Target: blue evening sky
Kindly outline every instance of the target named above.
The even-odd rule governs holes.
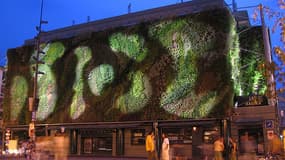
[[[126,14],[128,11],[128,5],[131,4],[131,12],[133,12],[164,6],[172,4],[181,3],[182,0],[106,0],[102,1],[96,0],[44,0],[43,16],[43,20],[47,20],[48,24],[42,26],[43,31],[47,31],[72,25],[72,23],[79,24],[87,22],[87,18],[89,15],[91,21]],[[0,66],[6,66],[6,53],[8,48],[15,48],[23,45],[26,39],[31,39],[36,36],[37,32],[35,28],[39,24],[41,0],[0,0],[0,27],[1,25],[0,34]],[[255,6],[261,3],[266,6],[273,8],[276,10],[278,9],[277,0],[236,0],[238,8],[250,6]],[[272,46],[278,45],[280,37],[276,33],[272,35]],[[232,5],[232,0],[225,0],[226,4]],[[252,17],[252,7],[248,14]],[[252,22],[252,24],[260,24],[260,20],[256,22]],[[184,0],[185,3],[190,0]],[[269,21],[266,22],[270,25]]]

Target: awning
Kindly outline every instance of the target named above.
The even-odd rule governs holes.
[[[48,124],[37,124],[35,125],[36,129],[38,128],[55,129],[59,129],[63,127],[66,129],[89,129],[103,128],[108,129],[129,128],[135,128],[147,126],[152,126],[156,124],[157,124],[158,127],[177,127],[182,126],[180,127],[187,126],[211,126],[218,125],[222,122],[221,119],[211,118],[206,118],[202,119],[195,119],[175,120],[163,120],[143,121],[131,121],[111,122],[100,122],[80,123],[68,123]],[[12,126],[7,126],[7,128],[11,128],[13,130],[24,130],[28,129],[29,125],[10,125]]]
[[[176,120],[172,121],[158,121],[158,126],[161,127],[171,127],[188,126],[209,126],[220,125],[222,121],[220,120],[222,119],[192,119],[190,120],[180,120],[174,121]]]

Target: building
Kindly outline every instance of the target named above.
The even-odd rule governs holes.
[[[8,50],[8,58],[7,79],[4,103],[5,115],[4,127],[12,132],[11,139],[27,140],[30,135],[36,134],[37,138],[44,136],[56,136],[61,130],[68,136],[70,141],[69,154],[103,156],[146,157],[144,142],[146,134],[153,129],[157,136],[157,148],[160,148],[160,133],[168,133],[171,145],[171,156],[196,159],[213,155],[212,150],[205,150],[206,146],[211,147],[215,139],[221,135],[225,136],[227,143],[229,135],[238,138],[243,134],[248,125],[256,126],[258,123],[257,135],[266,145],[264,122],[275,122],[274,109],[266,103],[251,103],[252,107],[234,107],[234,97],[238,97],[244,93],[264,93],[265,80],[261,77],[258,81],[260,85],[256,87],[256,82],[248,81],[246,72],[242,75],[238,71],[247,71],[239,62],[239,41],[236,28],[236,22],[229,9],[222,0],[196,0],[188,2],[96,21],[47,32],[39,34],[42,43],[40,53],[46,53],[38,58],[46,63],[39,65],[38,69],[45,74],[38,77],[38,87],[39,102],[37,111],[29,112],[27,108],[33,89],[33,65],[37,63],[33,59],[35,40],[27,40],[24,46]],[[264,59],[261,53],[258,63],[254,57],[245,57],[256,65]],[[245,113],[251,111],[253,106],[259,119]],[[30,123],[31,119],[36,119],[36,125],[31,127]],[[253,28],[253,32],[259,32],[258,28]],[[255,95],[251,97],[259,100],[259,96]],[[246,87],[241,82],[248,83]],[[261,42],[257,44],[263,46]]]
[[[279,125],[279,132],[282,138],[283,142],[284,145],[284,141],[285,131],[284,133],[285,127],[284,113],[285,109],[284,98],[283,99],[284,95],[284,92],[282,92],[278,94],[278,109]],[[283,149],[284,151],[284,146]]]
[[[0,118],[1,117],[0,119],[2,120],[2,116],[3,110],[2,105],[4,96],[5,82],[5,75],[6,71],[5,67],[0,67],[0,87],[1,85],[0,90],[0,116],[1,114]]]
[[[260,79],[256,81],[256,85],[244,85],[244,87],[249,88],[255,88],[248,92],[247,92],[241,96],[235,96],[235,105],[231,117],[231,136],[235,138],[239,143],[240,149],[239,151],[240,155],[239,159],[247,159],[246,155],[250,154],[251,151],[245,146],[252,144],[256,155],[264,155],[268,150],[268,142],[272,139],[274,134],[279,135],[279,119],[280,115],[278,113],[277,98],[275,94],[275,86],[272,87],[271,85],[274,80],[273,78],[273,74],[269,71],[268,79],[258,78]],[[237,23],[240,29],[239,34],[241,39],[240,44],[241,51],[240,56],[250,54],[256,59],[260,59],[261,56],[265,60],[264,64],[272,62],[269,38],[270,36],[268,31],[261,16],[262,26],[251,26],[248,21],[243,17],[248,17],[247,12],[243,12],[237,13],[237,11],[234,15],[238,16],[241,22]],[[243,63],[245,69],[250,68],[254,66],[257,68],[265,65],[259,64],[254,64],[249,60],[245,60]],[[261,93],[260,91],[262,87],[259,87],[257,84],[261,82],[267,83],[267,89],[271,94],[265,93],[267,92]],[[259,44],[262,44],[259,49],[255,48],[248,48],[249,44],[257,43],[256,42],[255,38],[260,39]],[[243,39],[243,35],[245,37],[251,37],[249,38]],[[257,77],[253,75],[252,75],[251,77]],[[268,73],[267,71],[263,73]],[[264,95],[269,95],[267,97]]]

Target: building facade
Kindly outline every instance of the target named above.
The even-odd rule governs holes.
[[[55,137],[65,134],[69,140],[68,154],[81,155],[137,157],[146,157],[145,144],[145,138],[149,131],[155,131],[157,153],[158,157],[161,146],[160,134],[164,133],[168,134],[171,146],[171,157],[175,157],[187,159],[200,159],[204,157],[212,157],[214,153],[212,147],[214,141],[220,136],[224,136],[227,145],[230,137],[238,138],[241,147],[245,133],[254,138],[257,153],[266,151],[267,137],[267,131],[275,130],[276,126],[275,106],[268,105],[266,98],[255,104],[248,100],[242,105],[241,95],[254,94],[253,98],[258,100],[264,92],[265,81],[261,76],[257,79],[259,86],[245,77],[260,75],[260,71],[253,72],[242,65],[249,61],[254,66],[259,65],[255,57],[248,57],[238,49],[241,42],[237,34],[236,23],[232,13],[222,0],[195,0],[189,2],[168,6],[87,23],[47,32],[41,33],[41,51],[40,59],[46,63],[39,65],[39,70],[46,74],[38,76],[38,87],[39,102],[37,112],[30,113],[27,108],[33,87],[33,59],[35,40],[27,40],[23,47],[8,50],[8,74],[7,89],[4,102],[4,129],[11,131],[11,138],[26,141],[31,133],[30,119],[36,119],[35,130],[36,138],[47,137]],[[255,55],[263,62],[263,55]],[[241,82],[248,83],[247,87]],[[240,153],[246,153],[243,149]],[[243,70],[248,72],[239,73]]]

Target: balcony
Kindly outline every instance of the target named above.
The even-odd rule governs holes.
[[[266,106],[262,106],[258,105],[260,106],[254,106],[240,107],[234,108],[232,116],[233,120],[239,122],[239,121],[252,120],[252,121],[256,120],[271,119],[275,119],[276,117],[276,107],[274,106],[264,105]]]
[[[266,96],[255,95],[253,96],[243,96],[235,97],[235,106],[232,111],[232,121],[241,124],[257,124],[261,123],[261,125],[264,121],[269,119],[273,120],[278,119],[277,116],[277,108],[278,107],[269,105]]]

